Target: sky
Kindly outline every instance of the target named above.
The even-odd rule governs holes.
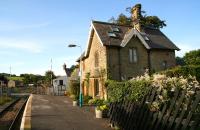
[[[46,71],[51,69],[51,58],[52,60],[52,69],[56,75],[65,75],[62,66],[65,62],[68,68],[69,67],[77,62],[74,61],[80,56],[80,48],[68,48],[67,45],[72,43],[82,46],[83,50],[85,49],[87,42],[91,20],[108,21],[112,16],[116,17],[121,13],[128,14],[125,9],[138,3],[142,3],[142,10],[146,11],[147,15],[156,15],[161,19],[166,21],[167,27],[160,30],[182,50],[175,54],[182,57],[186,52],[200,48],[200,40],[199,36],[200,24],[200,0],[183,0],[179,1],[171,0],[99,0],[0,0],[0,72],[10,73],[10,67],[11,69],[11,73],[17,75],[27,73],[39,74],[44,75]]]

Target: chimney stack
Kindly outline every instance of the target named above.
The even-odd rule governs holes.
[[[141,15],[141,4],[136,4],[132,9],[132,18],[134,29],[137,29],[140,33],[142,30],[140,21]]]

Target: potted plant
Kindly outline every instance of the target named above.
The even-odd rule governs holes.
[[[106,117],[104,116],[108,114],[104,113],[108,110],[108,105],[105,104],[104,101],[105,100],[99,99],[94,98],[94,99],[89,100],[88,104],[96,106],[95,107],[95,112],[96,118],[101,118]]]
[[[78,95],[74,95],[73,98],[73,106],[77,106],[78,105],[78,101],[79,97]]]
[[[102,118],[107,117],[108,107],[108,105],[104,104],[105,105],[97,106],[95,109],[96,118]]]

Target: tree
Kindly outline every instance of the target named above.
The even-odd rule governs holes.
[[[185,62],[183,58],[181,57],[176,57],[176,65],[184,66],[185,64]]]
[[[186,64],[189,65],[200,65],[200,49],[196,50],[194,50],[187,53],[186,53],[184,57],[183,57]]]
[[[8,80],[5,75],[1,74],[0,75],[0,81],[4,81],[5,85],[6,84],[8,83]]]
[[[49,70],[45,72],[45,77],[44,77],[46,85],[49,86],[51,85],[51,81],[57,77],[55,76],[53,71]]]
[[[165,21],[160,19],[158,16],[148,16],[145,11],[141,11],[142,14],[140,16],[140,21],[141,25],[151,27],[158,29],[165,27],[166,25]],[[121,13],[117,18],[116,20],[113,16],[110,20],[109,18],[109,22],[116,23],[120,25],[127,25],[131,26],[132,24],[132,20],[131,16],[128,16],[127,16]],[[126,8],[126,11],[129,12],[130,15],[132,14],[133,8],[134,7],[130,8],[132,7],[130,7]],[[141,8],[141,4],[138,4],[134,6],[140,6]]]
[[[38,82],[43,80],[44,78],[44,77],[40,75],[28,74],[20,74],[20,77],[23,77],[23,81],[25,85],[32,84],[37,84]]]
[[[145,26],[152,27],[157,29],[162,28],[166,26],[165,21],[161,20],[160,20],[158,16],[145,16],[147,15],[141,17],[141,24]]]
[[[69,82],[70,93],[73,95],[76,95],[74,96],[78,97],[80,93],[80,84],[79,69],[77,68],[75,68],[71,74],[71,76]]]
[[[122,13],[117,17],[119,18],[115,19],[113,16],[109,21],[109,22],[114,23],[121,25],[131,25],[131,20],[132,22],[131,18],[128,17]]]

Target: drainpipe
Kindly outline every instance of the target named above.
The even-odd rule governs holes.
[[[148,63],[149,75],[151,75],[151,62],[150,53],[150,49],[147,50],[148,58]]]
[[[107,56],[107,79],[110,79],[110,67],[111,69],[110,60],[110,42],[111,42],[109,38],[109,42],[108,40],[109,44],[109,46],[106,46]]]
[[[121,48],[119,47],[117,48],[118,52],[118,59],[119,63],[118,61],[119,69],[119,81],[121,81],[121,50],[120,52]]]

